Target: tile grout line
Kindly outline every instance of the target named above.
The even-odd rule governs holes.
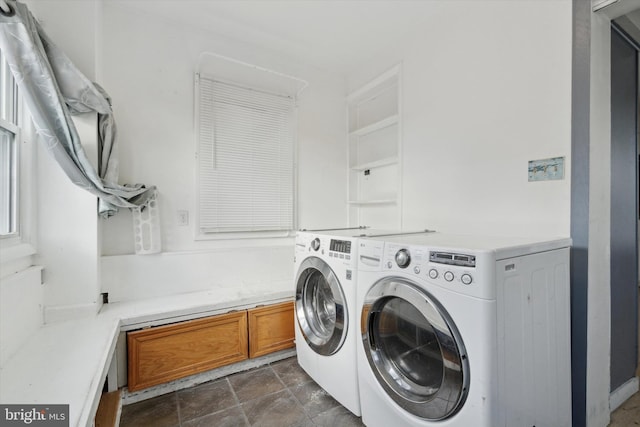
[[[178,423],[180,427],[182,427],[182,417],[180,409],[180,400],[179,400],[177,391],[175,391],[173,392],[176,403],[176,412],[178,419]]]
[[[194,387],[202,386],[204,384],[216,382],[224,380],[229,388],[235,403],[230,406],[209,413],[203,414],[197,417],[187,420],[182,420],[182,414],[180,410],[180,406],[179,391],[174,392],[178,397],[178,412],[180,427],[184,427],[183,424],[202,419],[203,418],[221,413],[222,412],[230,410],[237,407],[244,415],[240,402],[236,394],[227,377],[222,377],[222,378],[193,386]],[[245,419],[248,426],[248,422],[245,415]]]
[[[244,409],[244,404],[269,396],[288,390],[287,386],[282,380],[278,374],[271,366],[271,364],[267,364],[267,365],[257,368],[251,370],[243,373],[248,373],[252,371],[256,372],[257,371],[269,368],[278,380],[282,384],[284,388],[279,390],[273,391],[268,393],[262,394],[246,401],[240,403],[240,399],[236,393],[236,391],[231,383],[228,379],[228,377],[225,377],[229,383],[231,390],[238,401],[240,410],[241,410],[247,424],[247,425],[251,426],[251,423],[247,414]]]
[[[291,387],[284,383],[284,380],[280,376],[276,370],[271,365],[269,365],[274,372],[276,376],[282,383],[285,387],[288,392],[301,407],[307,419],[314,425],[316,424],[302,402],[298,398],[291,388]],[[309,379],[311,380],[301,384],[294,384],[295,387],[298,387],[309,382],[313,382],[313,379]],[[296,363],[297,365],[297,358]],[[281,362],[283,361],[278,361]]]
[[[224,379],[229,387],[236,402],[237,406],[240,406],[241,404],[240,400],[239,399],[233,386],[229,380],[228,377],[224,377]]]
[[[251,426],[250,420],[245,409],[246,404],[284,392],[278,399],[282,398],[289,399],[301,412],[304,417],[294,425],[314,426],[315,424],[310,411],[314,408],[307,408],[300,399],[301,395],[297,394],[301,388],[314,382],[312,378],[303,376],[304,372],[295,358],[293,358],[287,362],[284,360],[276,362],[278,370],[270,363],[239,374],[244,374],[252,371],[257,372],[264,371],[259,376],[267,374],[273,375],[277,381],[272,384],[277,387],[278,382],[281,388],[278,390],[262,394],[242,402],[230,378],[235,375],[228,375],[221,378],[231,394],[230,406],[209,413],[203,414],[195,418],[183,419],[191,412],[183,413],[181,406],[181,392],[186,390],[173,391],[169,401],[173,401],[177,423],[176,427],[182,427],[193,424],[197,424],[198,420],[227,411],[235,412],[236,408],[242,413],[233,415],[234,423],[239,421],[241,416],[246,426]],[[249,374],[246,379],[242,379],[242,391],[247,385],[251,388],[251,383],[257,379]],[[193,385],[190,389],[204,385],[202,384]],[[206,399],[212,396],[202,395]],[[213,380],[206,383],[217,382]],[[335,409],[331,408],[326,411]]]
[[[228,385],[236,402],[237,402],[237,407],[239,408],[247,426],[251,426],[251,425],[243,407],[242,403],[237,395],[237,394],[233,386],[229,380],[229,376],[227,376],[224,378]]]
[[[315,423],[305,407],[302,403],[297,397],[291,388],[291,386],[287,385],[275,369],[271,365],[269,365],[274,372],[276,376],[281,382],[294,400],[301,407],[304,414],[307,420],[313,425],[315,425]],[[301,384],[293,384],[297,387]]]
[[[290,388],[284,381],[279,374],[273,367],[270,362],[267,366],[279,381],[283,387],[283,389],[278,391],[266,394],[261,397],[281,392],[286,390],[289,394],[294,400],[301,408],[304,414],[307,419],[311,420],[307,412],[304,407],[299,400],[295,397],[294,393],[290,389]],[[283,361],[278,361],[281,362]]]
[[[341,404],[336,400],[314,380],[310,376],[308,381],[298,384],[294,384],[295,387],[300,387],[304,385],[309,383],[313,383],[320,389],[324,391],[329,397],[335,401],[337,405],[329,408],[319,413],[312,417],[300,400],[290,387],[285,385],[296,401],[302,406],[303,410],[307,417],[314,426],[315,424],[313,419],[323,414],[335,411],[339,408],[342,408],[349,413],[354,415],[349,411]],[[276,376],[280,377],[274,369]],[[361,420],[361,416],[355,416]],[[296,364],[299,365],[296,360]],[[363,427],[365,425],[361,423]]]

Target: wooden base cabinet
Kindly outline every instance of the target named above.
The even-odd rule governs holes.
[[[248,355],[247,312],[242,311],[136,331],[128,333],[128,391],[135,391],[247,359]]]
[[[199,319],[134,331],[127,333],[128,359],[128,389],[132,392],[248,359],[257,357],[281,350],[294,347],[294,302],[286,302]]]
[[[277,351],[294,347],[294,302],[288,302],[284,303],[260,307],[248,310],[249,338],[249,352],[250,358],[254,358]]]

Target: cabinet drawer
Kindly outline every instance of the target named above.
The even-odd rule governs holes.
[[[246,311],[242,311],[206,318],[131,332],[127,334],[128,352],[128,390],[134,391],[240,361],[248,358],[247,315]]]
[[[285,349],[294,347],[294,302],[287,302],[279,304],[255,308],[248,311],[249,333],[249,353],[251,358],[258,357],[266,354]]]

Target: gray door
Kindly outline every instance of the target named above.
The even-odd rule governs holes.
[[[430,421],[443,420],[452,416],[463,406],[467,396],[469,384],[469,369],[467,356],[460,334],[444,308],[424,289],[405,279],[390,277],[381,280],[372,286],[365,298],[361,320],[361,331],[365,352],[369,365],[377,379],[390,398],[411,414]]]
[[[330,266],[318,257],[309,257],[302,262],[296,277],[296,318],[301,331],[308,345],[318,354],[328,356],[337,352],[342,346],[346,338],[348,323],[348,314],[344,293],[339,281]]]
[[[612,392],[635,376],[637,365],[638,327],[638,269],[637,234],[638,212],[637,206],[638,188],[637,167],[638,163],[637,140],[638,112],[637,108],[638,80],[638,54],[636,49],[614,29],[611,36],[611,123],[612,127],[611,174],[611,384]]]

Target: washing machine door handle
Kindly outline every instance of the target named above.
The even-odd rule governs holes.
[[[374,312],[369,311],[367,322],[368,323],[367,330],[371,330],[374,324],[375,325],[376,324],[376,320],[378,315],[378,313],[374,311]],[[367,333],[366,335],[368,339],[369,343],[369,347],[374,350],[377,349],[376,341],[375,336],[374,334]]]

